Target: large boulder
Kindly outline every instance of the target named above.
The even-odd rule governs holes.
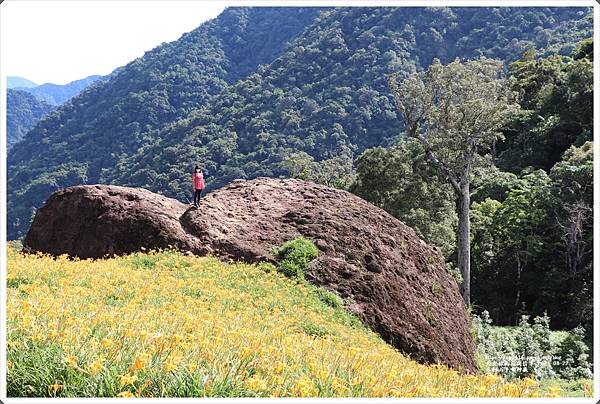
[[[146,248],[164,248],[170,246],[202,255],[208,254],[250,262],[274,260],[271,249],[299,235],[313,240],[320,251],[320,257],[311,263],[305,275],[309,282],[337,293],[345,300],[347,309],[399,350],[424,363],[442,363],[460,370],[475,372],[474,349],[466,310],[457,285],[449,273],[440,252],[420,239],[413,230],[397,219],[353,194],[304,181],[260,178],[249,181],[236,181],[207,195],[198,210],[171,199],[144,190],[114,186],[96,185],[71,187],[53,194],[36,215],[24,242],[24,249],[55,254],[68,254],[84,258],[96,258],[114,254],[124,254]]]

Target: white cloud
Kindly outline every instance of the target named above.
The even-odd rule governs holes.
[[[139,1],[134,0],[106,1],[6,0],[0,7],[3,36],[2,53],[4,73],[9,76],[21,76],[40,84],[47,82],[62,84],[94,74],[107,74],[116,68],[127,63],[163,42],[175,41],[184,33],[192,30],[208,19],[216,17],[226,5],[221,1]]]

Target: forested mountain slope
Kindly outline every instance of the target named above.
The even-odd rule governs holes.
[[[33,211],[54,191],[68,185],[98,182],[103,169],[112,170],[119,158],[134,153],[138,148],[159,136],[158,130],[164,125],[205,104],[210,98],[231,83],[245,76],[262,63],[269,63],[281,52],[286,42],[302,32],[318,13],[318,8],[229,8],[217,18],[209,21],[174,42],[163,44],[128,64],[102,84],[94,86],[62,107],[57,114],[33,130],[26,141],[15,147],[9,157],[9,188],[15,192],[11,196],[10,220],[10,238],[19,237],[27,229]]]
[[[7,148],[10,148],[17,142],[44,116],[56,108],[52,105],[40,100],[33,95],[24,91],[13,89],[7,89]]]
[[[38,86],[30,87],[17,87],[16,89],[25,91],[31,93],[39,99],[52,105],[61,105],[84,90],[91,85],[103,77],[99,75],[93,75],[82,79],[73,81],[63,85],[50,83],[46,83]]]
[[[86,91],[29,134],[27,141],[17,145],[9,159],[9,238],[20,237],[27,228],[33,211],[55,190],[70,185],[100,181],[139,186],[182,199],[186,196],[189,166],[198,161],[207,166],[209,186],[219,186],[234,178],[287,175],[284,162],[293,152],[304,151],[317,160],[345,156],[349,161],[366,148],[391,142],[401,130],[385,78],[391,72],[408,73],[427,66],[435,56],[445,62],[456,57],[470,58],[482,55],[513,61],[530,47],[559,50],[566,54],[572,50],[571,38],[581,39],[591,34],[591,21],[584,19],[589,10],[581,8],[342,8],[330,9],[232,8],[173,43],[162,45],[133,62],[105,83]]]
[[[39,86],[28,80],[18,77],[8,77],[7,104],[7,145],[8,149],[23,138],[27,132],[33,128],[47,114],[80,93],[88,87],[100,80],[103,76],[91,76],[62,85],[47,83]]]
[[[207,108],[195,111],[185,118],[168,127],[157,142],[141,149],[131,158],[122,161],[117,170],[105,173],[105,181],[142,186],[183,199],[189,191],[187,171],[194,161],[206,164],[210,186],[218,187],[236,178],[289,175],[284,162],[300,150],[318,160],[346,157],[348,163],[366,148],[389,143],[400,134],[401,124],[396,115],[387,82],[388,75],[395,72],[408,73],[427,65],[437,56],[445,63],[457,57],[470,58],[482,55],[513,61],[534,43],[541,47],[548,45],[548,41],[542,41],[538,24],[553,26],[568,15],[556,9],[533,9],[363,8],[345,8],[325,12],[308,32],[270,65],[224,91]],[[579,15],[572,11],[569,17],[574,18]],[[563,48],[571,50],[573,44]]]

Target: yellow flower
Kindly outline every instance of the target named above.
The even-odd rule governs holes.
[[[181,370],[199,380],[201,392],[210,397],[219,393],[209,385],[224,377],[232,360],[253,361],[254,374],[241,382],[254,395],[310,397],[325,393],[339,398],[360,394],[365,396],[434,397],[465,397],[469,396],[512,397],[558,396],[564,394],[557,388],[544,388],[533,378],[511,383],[494,374],[465,375],[440,364],[429,366],[417,363],[397,351],[380,339],[358,328],[349,327],[309,304],[298,304],[298,291],[310,298],[311,292],[300,284],[293,284],[276,272],[266,272],[259,266],[220,262],[214,258],[201,258],[175,253],[167,259],[154,252],[138,254],[135,259],[160,258],[153,270],[132,269],[132,257],[122,257],[91,262],[47,257],[43,255],[13,254],[9,248],[8,270],[11,280],[18,277],[36,279],[27,289],[28,293],[8,293],[7,313],[15,332],[8,340],[8,349],[18,352],[35,338],[46,341],[50,338],[65,350],[59,358],[65,366],[88,375],[113,375],[119,397],[139,397],[160,394],[161,386],[152,386],[148,377],[142,377],[157,354],[158,372],[168,377]],[[328,336],[316,337],[297,331],[299,323],[310,317],[315,326],[326,327],[340,337]],[[57,380],[40,387],[49,396],[67,395],[70,387],[65,381]],[[105,299],[116,291],[121,296],[129,296],[124,305],[104,305]],[[57,293],[49,289],[44,279],[54,279],[59,286]],[[585,396],[592,396],[592,382],[582,386]],[[8,372],[20,363],[7,361]],[[115,373],[125,365],[126,374]],[[77,350],[85,344],[85,356]]]
[[[52,393],[52,394],[56,395],[56,393],[64,387],[63,385],[56,382],[55,383],[50,385],[49,388]]]
[[[77,356],[72,355],[68,355],[70,356],[65,357],[65,361],[72,367],[77,367],[77,364],[78,360]]]
[[[257,375],[253,375],[250,379],[246,380],[245,383],[248,388],[252,390],[259,391],[265,390],[267,388],[267,384],[266,381],[259,376]]]
[[[273,380],[273,384],[276,386],[281,386],[284,384],[285,380],[282,376],[276,375],[278,376],[274,376],[272,380]]]
[[[337,394],[341,395],[346,394],[346,393],[348,389],[341,379],[335,377],[331,383],[331,385],[333,389]]]
[[[254,353],[254,351],[252,348],[248,347],[244,347],[242,350],[240,355],[242,359],[245,359],[249,357],[250,355]]]
[[[120,382],[121,386],[124,386],[129,384],[133,385],[133,383],[137,380],[137,376],[135,375],[122,375],[120,378]]]
[[[509,397],[518,397],[519,395],[519,389],[517,385],[513,383],[508,383],[504,385],[505,394]]]
[[[113,342],[110,338],[105,338],[101,340],[101,344],[102,348],[106,349],[112,346]]]
[[[498,376],[494,374],[487,374],[483,376],[483,380],[486,385],[490,386],[496,383],[502,379]]]
[[[276,373],[282,373],[284,369],[285,366],[283,362],[279,361],[275,364],[275,368],[274,369]]]
[[[559,397],[559,393],[560,391],[555,385],[551,385],[548,391],[548,397],[554,398]]]
[[[103,368],[102,361],[100,360],[96,360],[89,365],[89,369],[91,374],[94,375],[98,374]]]
[[[536,386],[537,384],[537,382],[531,378],[527,377],[525,377],[522,381],[524,386],[528,388],[531,387]]]
[[[176,368],[177,370],[177,365],[170,361],[166,361],[163,367],[164,371],[168,373],[174,371]]]
[[[142,369],[146,367],[149,357],[147,354],[143,354],[136,356],[136,357],[130,368],[130,372],[135,372]]]
[[[305,377],[301,377],[292,388],[292,392],[295,396],[302,397],[311,397],[316,395],[316,389],[312,381]]]

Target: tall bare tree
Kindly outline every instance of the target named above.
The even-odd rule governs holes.
[[[572,203],[564,205],[564,215],[557,218],[558,223],[563,232],[562,236],[566,249],[566,261],[569,274],[573,279],[576,275],[585,256],[592,253],[592,249],[586,245],[585,234],[586,223],[592,213],[592,209],[583,199]]]
[[[406,131],[408,135],[419,140],[425,149],[426,160],[442,172],[454,189],[459,219],[457,235],[458,263],[463,279],[462,292],[465,303],[470,306],[470,222],[469,218],[471,173],[475,164],[485,164],[489,159],[484,158],[494,143],[502,136],[499,130],[517,111],[519,107],[509,81],[503,75],[502,63],[496,60],[482,58],[461,63],[458,59],[444,67],[437,58],[425,72],[411,74],[399,84],[397,76],[392,76],[389,81],[399,113],[404,122]]]

